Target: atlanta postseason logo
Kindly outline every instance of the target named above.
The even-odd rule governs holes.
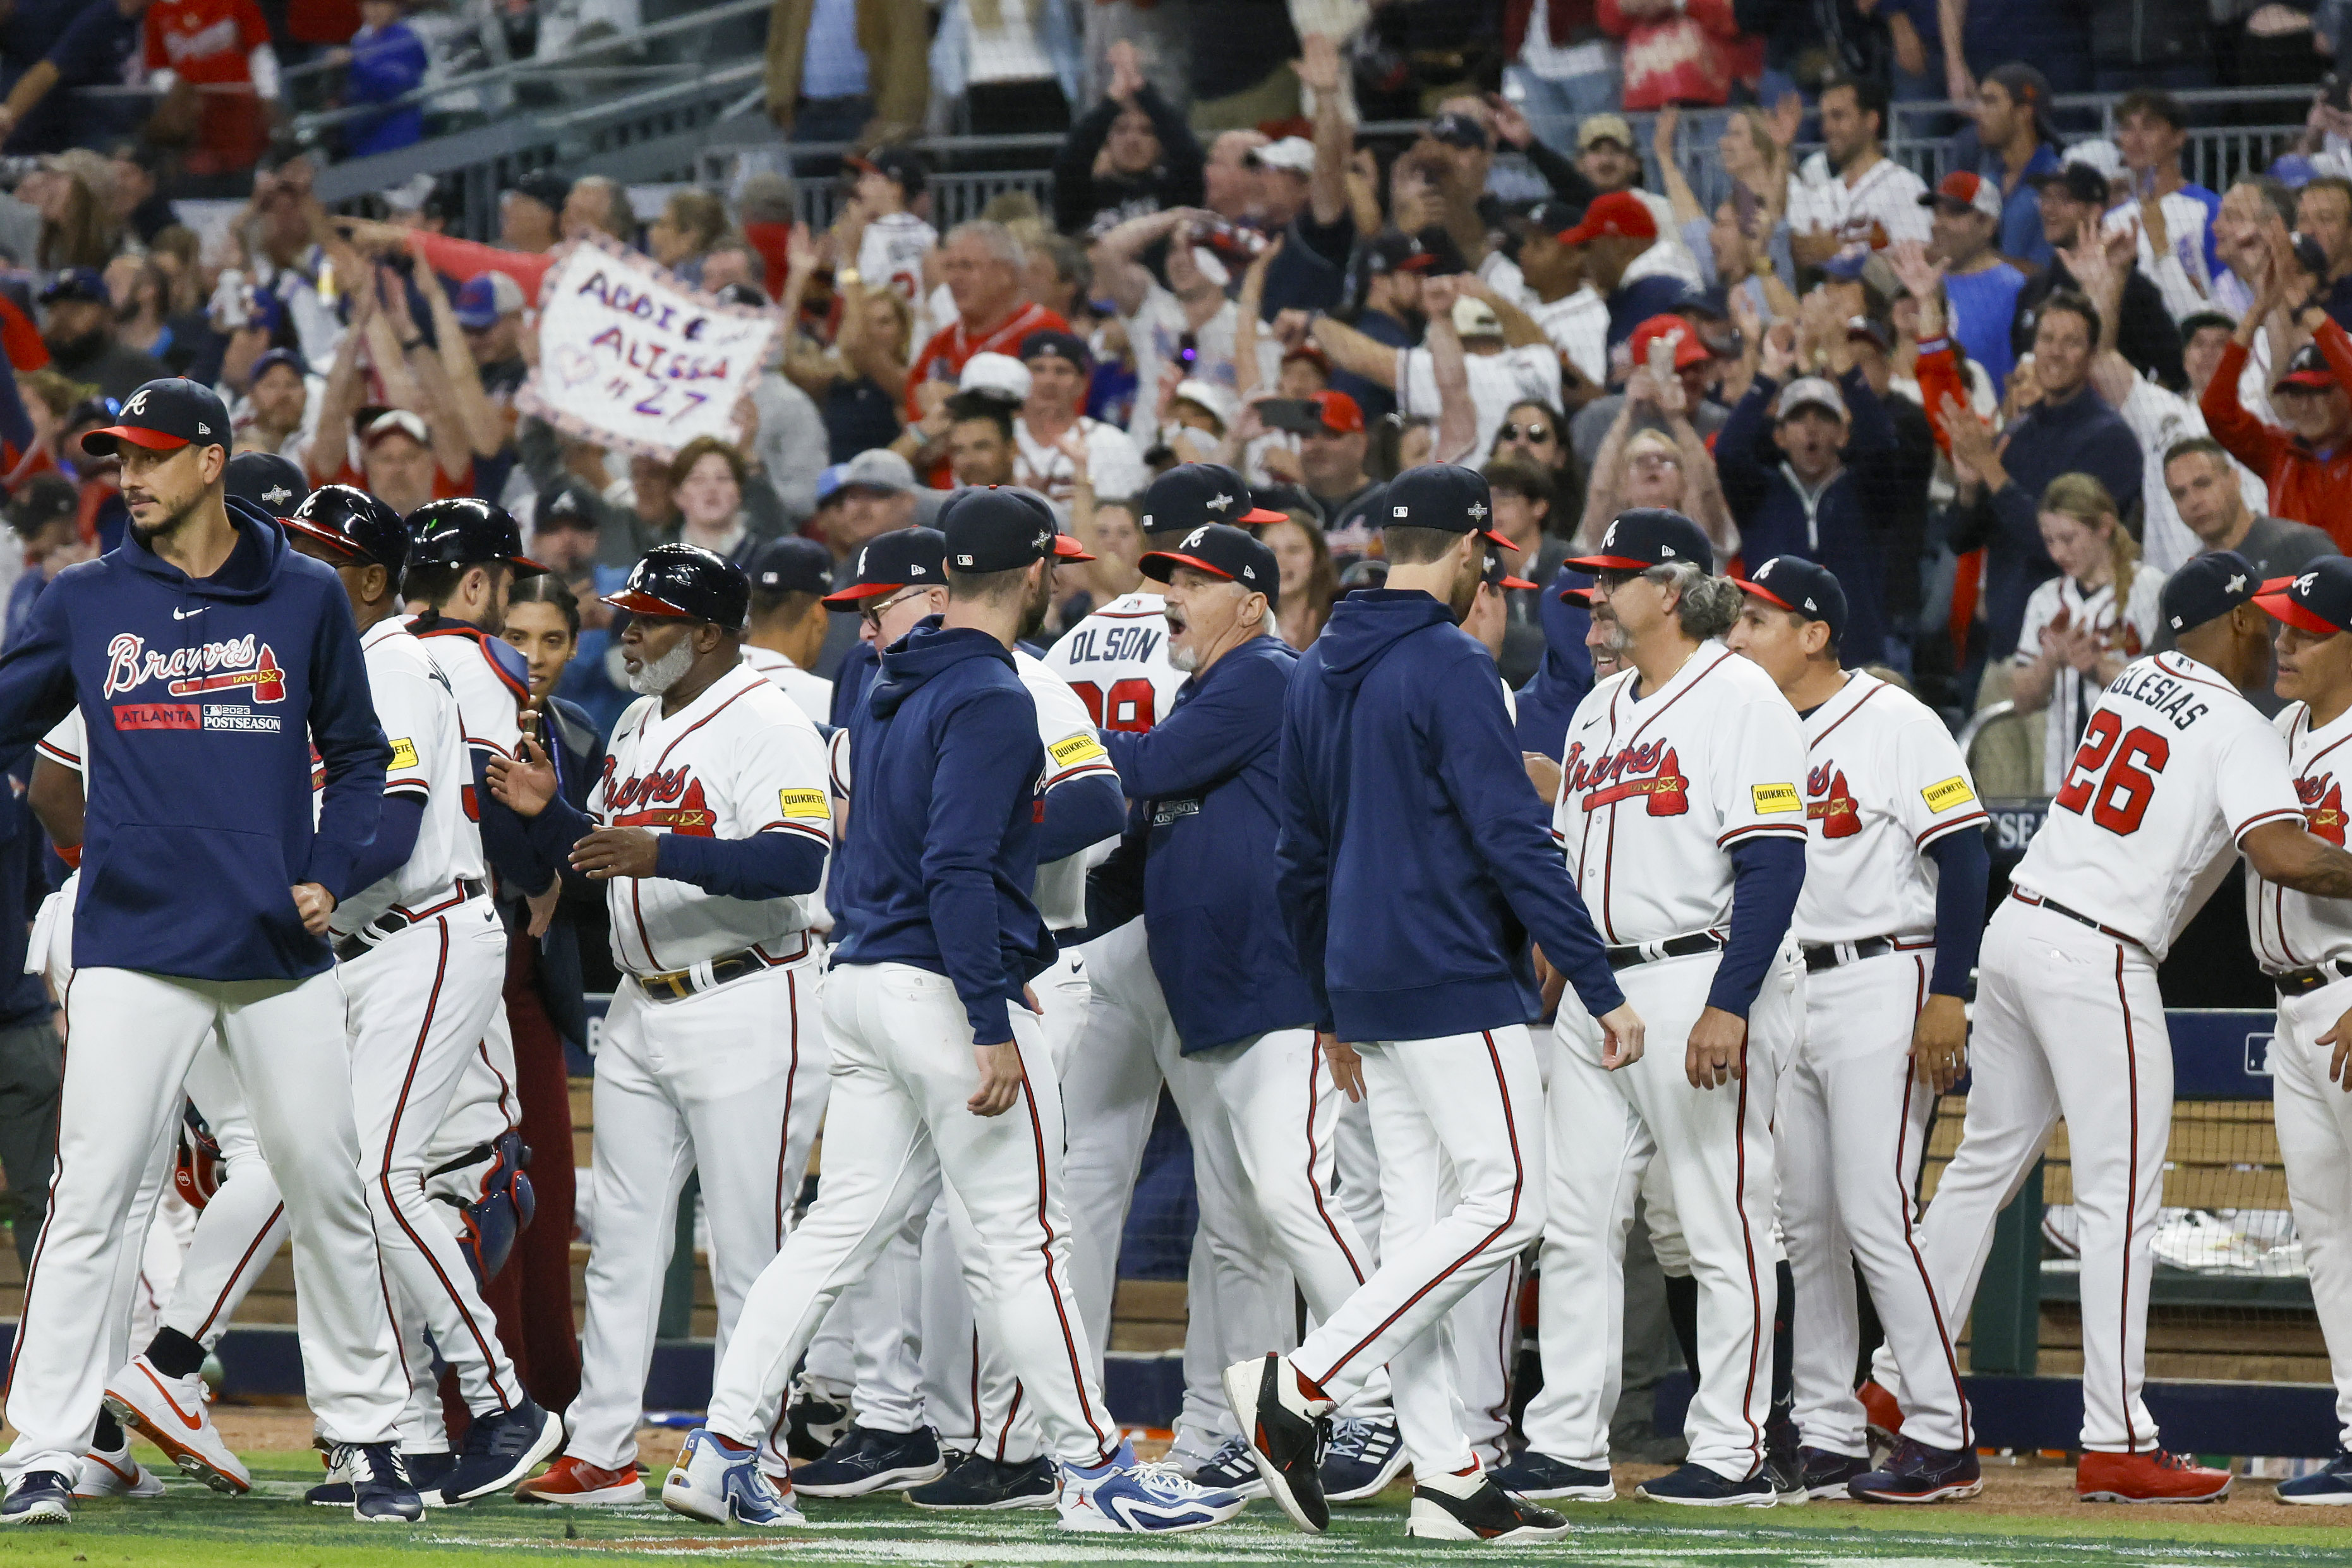
[[[239,698],[262,705],[285,700],[284,673],[269,644],[258,642],[254,634],[160,652],[148,649],[138,634],[121,633],[110,642],[103,693],[109,700],[160,680],[169,697],[194,700],[131,702],[113,706],[116,729],[278,731],[281,721],[223,700]]]

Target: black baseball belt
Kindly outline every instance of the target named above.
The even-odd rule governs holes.
[[[450,896],[424,909],[412,911],[395,908],[351,934],[336,938],[332,946],[337,961],[348,963],[366,954],[388,937],[412,926],[422,923],[487,892],[487,885],[478,879],[460,879],[452,883]]]
[[[2313,966],[2267,975],[2283,997],[2305,994],[2352,976],[2352,963],[2336,960],[2325,960]]]
[[[797,950],[770,958],[755,946],[725,953],[683,970],[634,975],[650,1000],[658,1003],[675,1002],[751,974],[790,964],[806,956],[813,946],[809,932],[801,931]]]
[[[1710,931],[1670,938],[1659,942],[1613,946],[1606,948],[1607,960],[1612,970],[1615,971],[1671,958],[1691,956],[1721,950],[1726,939]]]
[[[2138,938],[2106,924],[2050,899],[2011,887],[2011,898],[2030,906],[2038,907],[2095,931],[2110,938],[2146,951],[2146,946]]]
[[[1808,973],[1822,973],[1845,964],[1895,952],[1934,947],[1932,939],[1907,940],[1888,935],[1854,941],[1802,945],[1801,950]]]

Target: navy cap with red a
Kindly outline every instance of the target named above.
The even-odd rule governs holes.
[[[167,451],[192,445],[229,447],[230,427],[226,407],[212,388],[184,378],[170,377],[147,382],[124,401],[113,425],[85,434],[80,441],[84,451],[96,457],[115,455],[121,441],[152,450]]]
[[[2352,558],[2333,555],[2315,562],[2301,574],[2263,583],[2252,600],[2273,617],[2322,637],[2352,629]],[[2167,626],[2171,626],[2171,583],[2168,579],[2164,595]],[[2179,569],[2185,574],[2210,557],[2200,557]]]
[[[1829,626],[1832,645],[1843,637],[1849,606],[1842,585],[1833,574],[1817,563],[1794,555],[1780,555],[1763,562],[1739,586],[1749,595],[1808,620],[1819,621]]]
[[[1188,533],[1171,549],[1147,552],[1137,563],[1143,574],[1159,582],[1170,581],[1178,567],[1187,567],[1238,584],[1245,589],[1265,595],[1270,605],[1278,602],[1279,567],[1271,549],[1244,529],[1224,524],[1205,524]]]
[[[1638,508],[1621,512],[1606,528],[1594,552],[1568,560],[1567,564],[1587,571],[1639,572],[1673,562],[1686,560],[1710,574],[1713,569],[1712,549],[1704,531],[1691,519],[1677,511],[1662,508]]]

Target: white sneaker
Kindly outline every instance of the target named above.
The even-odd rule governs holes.
[[[671,1510],[716,1523],[734,1523],[766,1528],[790,1528],[805,1524],[787,1482],[781,1488],[759,1469],[757,1447],[731,1454],[720,1447],[705,1428],[694,1428],[665,1481],[660,1500]]]
[[[93,1449],[84,1455],[71,1495],[76,1501],[115,1497],[145,1500],[160,1497],[165,1490],[163,1480],[131,1457],[127,1440],[121,1449],[110,1453]]]
[[[218,1491],[236,1495],[251,1489],[249,1470],[226,1443],[209,1419],[208,1394],[200,1373],[179,1378],[165,1376],[142,1353],[110,1379],[104,1394],[106,1405],[125,1426],[134,1429],[162,1448],[184,1474]]]
[[[1118,1462],[1090,1472],[1065,1465],[1057,1507],[1060,1529],[1084,1532],[1177,1533],[1197,1531],[1225,1522],[1244,1509],[1247,1500],[1234,1490],[1202,1487],[1186,1479],[1171,1465],[1137,1463],[1124,1447]]]

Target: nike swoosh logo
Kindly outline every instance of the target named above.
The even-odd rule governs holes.
[[[142,1367],[142,1373],[146,1376],[175,1416],[192,1432],[202,1431],[203,1420],[201,1415],[192,1417],[179,1407],[168,1390],[154,1377],[153,1373]]]
[[[175,608],[172,613],[175,621],[184,620],[205,613],[210,606],[206,606],[193,610],[183,610]]]

